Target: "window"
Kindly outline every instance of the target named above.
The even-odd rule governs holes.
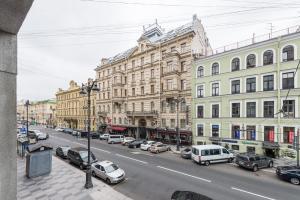
[[[141,95],[144,95],[144,86],[142,86],[141,89]]]
[[[263,76],[263,91],[272,91],[274,88],[274,75],[265,75],[267,76]]]
[[[265,126],[264,129],[264,141],[269,141],[274,142],[274,127],[272,126]]]
[[[135,112],[135,103],[132,103],[132,111]]]
[[[239,94],[240,92],[240,80],[235,80],[231,82],[231,93],[234,94]]]
[[[212,96],[218,96],[219,94],[219,83],[213,83],[212,86]]]
[[[151,101],[150,106],[151,111],[154,111],[154,107],[155,105],[153,101],[152,103]]]
[[[219,104],[213,104],[212,107],[212,118],[218,118],[219,116]]]
[[[212,75],[216,75],[219,74],[219,64],[217,63],[213,63],[212,66]]]
[[[164,118],[162,118],[162,127],[166,127],[166,119]]]
[[[170,126],[171,128],[175,128],[175,119],[170,119]]]
[[[240,116],[240,103],[232,103],[232,117],[237,118],[241,117]]]
[[[166,112],[166,101],[162,101],[161,104],[161,112],[164,113]]]
[[[135,80],[135,74],[132,74],[132,82],[136,81]]]
[[[144,57],[141,57],[141,66],[144,65]]]
[[[186,47],[186,43],[183,43],[179,46],[181,46],[181,51],[185,51]]]
[[[203,136],[203,125],[201,124],[197,124],[197,136]]]
[[[240,68],[240,59],[238,58],[234,58],[231,63],[232,72],[233,71],[238,71]]]
[[[186,61],[182,61],[181,64],[181,72],[187,71],[186,66]]]
[[[199,68],[198,66],[197,73],[197,78],[203,77],[204,75],[204,69],[201,65]]]
[[[151,94],[154,94],[155,93],[154,89],[154,85],[149,86],[151,87]]]
[[[283,142],[286,143],[293,143],[294,138],[295,128],[293,127],[283,127]]]
[[[186,112],[186,102],[184,101],[185,102],[181,102],[180,105],[180,112]]]
[[[151,58],[149,59],[151,59],[151,63],[153,63],[155,58],[155,54],[153,54],[155,53],[151,54]]]
[[[294,47],[291,45],[287,45],[289,46],[284,47],[282,51],[282,58],[283,62],[290,61],[294,60]]]
[[[274,118],[274,101],[264,101],[264,117],[267,118]]]
[[[256,56],[253,54],[251,54],[247,56],[247,68],[252,68],[256,66]]]
[[[294,118],[295,116],[295,100],[285,100],[283,101],[283,105],[284,117],[290,118],[288,117],[290,117]]]
[[[294,72],[289,72],[287,73],[283,73],[282,76],[282,89],[290,89],[294,88]]]
[[[119,118],[118,121],[119,119],[119,124],[122,124],[122,120],[120,116]]]
[[[141,110],[143,113],[144,109],[144,102],[141,102]]]
[[[184,119],[180,119],[180,128],[184,129],[186,126],[186,120]]]
[[[127,89],[125,89],[124,92],[125,97],[127,97]]]
[[[249,140],[255,140],[256,138],[256,130],[255,126],[247,126],[246,129],[246,134],[247,132],[246,139]]]
[[[132,96],[135,96],[135,88],[132,88]]]
[[[173,88],[173,81],[174,80],[170,79],[168,80],[167,81],[167,90],[172,90]]]
[[[181,90],[186,90],[186,80],[181,80]]]
[[[197,118],[203,118],[204,116],[204,107],[202,106],[197,106]]]
[[[151,69],[151,78],[154,78],[154,69]]]
[[[264,52],[263,57],[263,65],[268,65],[273,64],[273,51],[272,50],[268,50]]]
[[[132,68],[136,67],[135,66],[135,60],[132,60]]]
[[[174,67],[173,69],[174,65],[173,67],[173,63],[174,62],[170,61],[168,62],[167,63],[167,72],[170,72],[174,71]]]
[[[197,85],[197,98],[201,98],[204,97],[204,88],[203,90],[204,86],[203,85],[199,85],[198,87]]]
[[[247,102],[246,104],[247,110],[247,114],[246,112],[247,117],[256,117],[256,102]]]
[[[141,80],[144,80],[144,72],[141,72]]]
[[[219,125],[212,125],[212,137],[219,137]]]
[[[170,113],[175,113],[175,102],[171,102],[170,105]]]
[[[176,51],[176,47],[174,46],[172,47],[171,48],[171,52],[175,52]]]
[[[240,139],[240,126],[238,125],[232,125],[232,139]]]
[[[246,81],[246,89],[247,93],[251,92],[255,92],[256,90],[256,78],[255,77],[253,78],[247,78]]]

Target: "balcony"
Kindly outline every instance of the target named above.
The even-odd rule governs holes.
[[[132,86],[130,87],[135,87],[136,85],[136,81],[132,81],[130,85]]]
[[[115,74],[119,73],[124,74],[124,70],[123,70],[115,69],[117,70],[113,70],[113,74]]]
[[[162,93],[163,96],[168,97],[174,97],[174,95],[178,95],[180,91],[181,90],[179,90],[175,88],[171,89],[164,89]]]
[[[127,111],[126,114],[128,117],[156,117],[158,116],[158,112],[156,111]]]
[[[115,82],[117,83],[113,83],[112,86],[113,87],[121,86],[122,87],[126,84],[121,82]]]
[[[178,65],[174,64],[171,66],[163,67],[162,70],[162,76],[166,76],[176,74],[174,75],[178,75],[179,74]]]
[[[145,85],[145,79],[141,80],[140,79],[140,83],[139,81],[140,85]]]
[[[155,83],[156,82],[156,78],[152,77],[151,79],[150,77],[150,83]]]
[[[123,103],[125,101],[126,97],[124,96],[122,96],[118,95],[120,96],[115,96],[112,98],[112,102],[117,103]]]
[[[98,116],[102,117],[106,117],[108,113],[108,112],[103,111],[99,111],[98,114]]]

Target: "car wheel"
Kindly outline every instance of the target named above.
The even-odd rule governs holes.
[[[109,178],[108,177],[106,180],[107,184],[109,184],[110,186],[111,182]]]
[[[79,165],[81,166],[79,166],[82,171],[84,168],[82,164]]]
[[[159,152],[159,150],[156,150],[157,155]]]
[[[205,161],[204,165],[205,163],[205,166],[209,166],[210,165],[210,161]]]
[[[228,161],[228,163],[232,163],[233,159],[231,158],[229,158]]]
[[[169,147],[168,146],[167,151],[171,151],[171,148]]]
[[[300,180],[297,178],[292,178],[291,177],[290,182],[295,185],[299,185],[300,184]]]
[[[268,166],[269,168],[273,168],[273,162],[270,162]]]
[[[256,165],[254,165],[253,170],[254,172],[258,171],[258,166]]]
[[[112,144],[114,144],[113,140],[111,143]]]

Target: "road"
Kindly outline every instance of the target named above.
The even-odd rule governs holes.
[[[185,190],[194,191],[205,195],[217,200],[291,200],[299,200],[300,194],[300,187],[280,180],[276,176],[271,170],[261,170],[255,173],[238,167],[233,164],[224,163],[211,165],[207,167],[196,164],[190,160],[186,160],[171,152],[167,152],[159,154],[153,154],[136,149],[130,149],[118,144],[111,145],[99,140],[92,140],[91,145],[92,151],[99,160],[110,160],[125,170],[127,179],[123,182],[112,187],[118,191],[136,200],[165,200],[170,199],[172,193],[177,190]],[[81,146],[87,146],[86,139],[78,139],[72,136],[49,129],[42,129],[50,134],[48,141],[55,147],[60,145]]]

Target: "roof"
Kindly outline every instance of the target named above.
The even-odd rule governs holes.
[[[108,166],[114,163],[110,162],[112,161],[104,160],[105,161],[100,161],[96,163],[104,167]]]

